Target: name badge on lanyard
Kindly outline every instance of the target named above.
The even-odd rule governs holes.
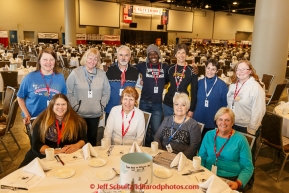
[[[154,93],[158,93],[158,87],[154,87]]]
[[[93,92],[92,91],[88,91],[88,98],[92,98],[93,94],[92,95]]]
[[[47,100],[47,106],[49,106],[50,100]]]
[[[206,97],[204,106],[207,107],[209,107],[209,102],[208,98],[212,91],[214,86],[215,85],[217,81],[217,76],[210,90],[208,91],[210,92],[207,92],[207,88],[206,77],[204,81],[205,87],[205,91]]]

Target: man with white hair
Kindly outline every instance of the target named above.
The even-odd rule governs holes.
[[[138,77],[139,72],[138,71],[135,67],[130,64],[129,63],[131,56],[131,52],[130,48],[124,45],[121,45],[117,50],[117,62],[113,63],[108,69],[106,73],[110,85],[111,91],[110,99],[105,109],[104,110],[106,113],[106,121],[112,108],[120,104],[120,97],[122,90],[128,86],[130,86],[135,87]]]

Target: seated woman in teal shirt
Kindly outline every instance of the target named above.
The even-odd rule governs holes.
[[[251,151],[247,140],[244,135],[232,129],[233,123],[234,125],[235,116],[232,110],[228,108],[222,107],[216,112],[215,118],[217,129],[207,132],[202,142],[199,154],[202,158],[202,165],[211,171],[213,165],[217,166],[216,175],[230,180],[229,185],[233,190],[242,190],[244,193],[244,188],[251,177],[253,173],[254,169],[252,161]]]

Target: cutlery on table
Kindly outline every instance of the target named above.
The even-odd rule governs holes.
[[[1,189],[9,189],[13,191],[20,190],[29,190],[26,188],[22,187],[18,187],[3,185],[1,185]]]
[[[184,175],[189,175],[201,172],[205,172],[205,170],[203,169],[198,169],[200,170],[196,170],[192,171],[190,169],[188,173],[181,174]]]
[[[110,146],[108,151],[106,152],[108,152],[108,156],[110,156],[112,151],[114,147],[113,145],[111,146]]]
[[[114,169],[116,168],[112,168],[118,177],[120,174]]]

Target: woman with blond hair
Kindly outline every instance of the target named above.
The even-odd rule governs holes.
[[[201,143],[201,132],[199,128],[198,123],[188,115],[188,113],[191,104],[188,95],[185,93],[181,93],[175,95],[173,99],[173,105],[174,115],[169,116],[165,117],[156,134],[153,139],[158,142],[159,149],[167,150],[168,152],[172,152],[176,153],[183,152],[187,158],[192,159],[196,155]]]
[[[121,98],[121,105],[113,107],[109,115],[104,133],[104,137],[110,141],[112,145],[130,145],[134,143],[132,142],[137,142],[138,145],[142,145],[145,132],[145,121],[143,112],[137,108],[137,101],[139,96],[135,88],[128,86],[122,91]]]
[[[69,103],[68,99],[65,95],[61,94],[56,94],[52,99],[47,109],[42,112],[32,124],[32,147],[27,153],[24,160],[19,167],[26,165],[36,157],[43,158],[45,157],[45,149],[50,148],[55,148],[54,152],[55,154],[62,153],[72,153],[76,151],[81,148],[87,142],[86,129],[86,124],[84,120],[74,111]]]
[[[72,106],[77,113],[86,121],[87,125],[87,133],[88,141],[94,146],[96,146],[97,140],[97,131],[99,120],[103,113],[103,110],[106,106],[110,97],[110,86],[108,80],[104,71],[99,69],[100,61],[100,54],[98,50],[94,48],[89,48],[85,53],[82,58],[80,62],[81,66],[73,70],[68,77],[66,82],[67,86],[67,96]]]

